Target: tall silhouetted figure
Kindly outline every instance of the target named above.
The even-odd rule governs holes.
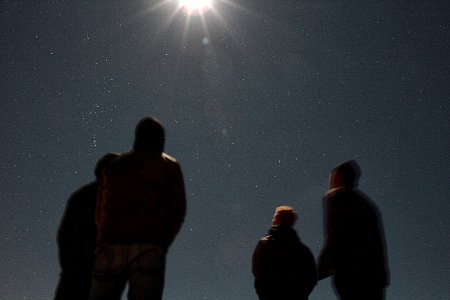
[[[284,206],[276,208],[271,227],[267,235],[262,238],[258,243],[253,253],[252,266],[252,270],[254,277],[254,286],[257,294],[260,300],[303,300],[307,299],[317,282],[316,264],[313,256],[309,248],[302,243],[293,227],[297,219],[297,214],[292,207]]]
[[[342,300],[377,300],[384,299],[385,289],[389,283],[389,279],[384,232],[379,211],[369,198],[356,189],[361,173],[358,164],[352,160],[341,164],[334,168],[330,176],[330,189],[324,198],[324,218],[325,244],[319,258],[319,280],[333,275],[333,281],[336,292]]]
[[[106,155],[98,161],[94,172],[97,179],[74,192],[69,199],[62,219],[60,225],[57,238],[61,271],[60,278],[57,289],[55,293],[55,300],[81,300],[88,299],[91,282],[91,272],[93,267],[95,256],[94,252],[95,248],[95,237],[96,233],[95,222],[95,211],[98,188],[98,179],[104,167],[118,156],[111,153]]]
[[[186,205],[184,183],[180,166],[176,160],[163,152],[165,141],[164,127],[154,118],[144,118],[136,126],[133,150],[121,155],[106,167],[100,179],[100,189],[97,202],[96,213],[97,234],[96,249],[96,258],[94,266],[92,286],[90,296],[90,300],[119,300],[127,282],[128,284],[128,299],[137,300],[158,300],[162,299],[167,251],[181,228],[186,212]]]

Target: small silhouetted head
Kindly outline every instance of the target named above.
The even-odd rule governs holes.
[[[272,225],[276,226],[277,225],[284,225],[293,226],[295,223],[298,217],[298,215],[294,208],[287,206],[281,206],[276,208],[274,216],[272,221]]]
[[[345,186],[350,187],[357,187],[361,173],[359,165],[357,164],[355,160],[350,160],[340,164],[333,169],[331,173],[330,180],[330,187],[333,188]]]
[[[105,167],[112,161],[119,156],[119,154],[113,153],[108,153],[99,159],[95,167],[94,172],[95,176],[98,178],[100,177]]]
[[[136,126],[135,131],[134,150],[138,150],[143,149],[153,152],[163,152],[164,148],[165,140],[165,135],[164,128],[161,123],[157,120],[151,117],[147,117],[140,120]]]

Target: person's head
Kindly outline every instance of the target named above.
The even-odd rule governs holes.
[[[164,148],[165,140],[165,135],[164,128],[161,123],[157,120],[151,117],[147,117],[140,120],[137,125],[135,129],[135,138],[133,147],[135,151],[136,150],[144,149],[153,152],[163,152]]]
[[[287,225],[292,227],[295,223],[297,219],[298,215],[294,208],[287,206],[280,206],[275,209],[275,212],[273,217],[272,224],[273,226],[280,225]]]
[[[358,186],[359,179],[361,175],[360,167],[355,160],[350,160],[340,164],[333,169],[330,175],[330,188],[345,187],[354,187]]]
[[[112,161],[119,156],[119,154],[113,153],[108,153],[99,159],[95,167],[94,172],[95,176],[99,179],[105,167]]]

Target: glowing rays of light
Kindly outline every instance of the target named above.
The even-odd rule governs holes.
[[[186,36],[195,18],[196,23],[200,22],[203,32],[208,33],[208,22],[218,22],[226,29],[230,27],[224,18],[220,11],[226,8],[226,6],[241,9],[243,9],[231,0],[161,0],[150,6],[148,10],[153,12],[164,6],[172,7],[167,19],[163,27],[168,27],[175,22],[178,17],[185,17],[184,32]]]
[[[203,14],[213,7],[213,0],[178,0],[179,5],[185,13],[190,14],[196,14],[201,15]]]

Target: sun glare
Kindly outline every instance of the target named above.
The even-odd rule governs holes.
[[[209,9],[212,8],[212,1],[214,0],[179,0],[179,4],[180,6],[185,12],[190,14],[195,13],[201,14],[205,12]]]

